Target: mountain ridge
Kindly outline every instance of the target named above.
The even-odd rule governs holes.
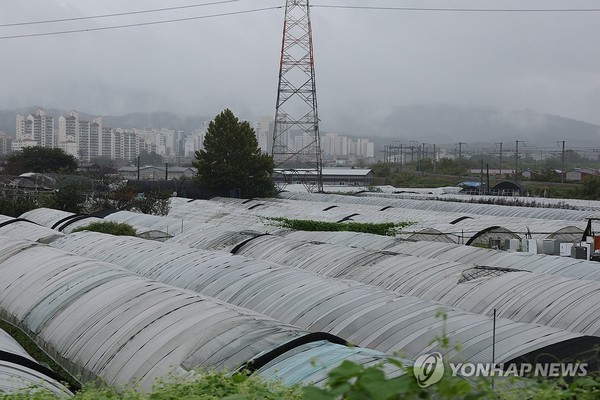
[[[401,140],[418,140],[423,142],[446,143],[471,142],[507,142],[519,140],[540,144],[568,139],[592,143],[600,140],[600,125],[565,117],[528,110],[514,110],[510,111],[480,107],[461,107],[445,105],[413,105],[395,109],[373,123],[376,132],[381,136]]]

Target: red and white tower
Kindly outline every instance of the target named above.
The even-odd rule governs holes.
[[[319,192],[323,191],[322,170],[322,162],[317,104],[313,44],[309,0],[287,0],[286,3],[280,66],[275,122],[273,134],[272,153],[275,163],[275,168],[294,172],[294,177],[300,177],[307,187],[315,186]],[[316,185],[308,185],[312,181]]]

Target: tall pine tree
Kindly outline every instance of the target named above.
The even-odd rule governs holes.
[[[198,170],[199,184],[221,195],[228,195],[231,190],[239,189],[241,197],[245,198],[260,197],[269,197],[274,195],[275,189],[271,176],[274,166],[273,158],[267,154],[263,154],[259,147],[254,130],[247,121],[240,122],[229,109],[225,109],[210,122],[204,140],[204,149],[196,152],[193,164]]]

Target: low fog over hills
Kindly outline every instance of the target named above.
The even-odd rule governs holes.
[[[523,141],[535,145],[546,145],[561,140],[566,140],[572,145],[597,147],[600,139],[600,126],[585,122],[529,110],[509,111],[490,108],[472,108],[447,105],[413,105],[396,108],[392,111],[360,119],[360,125],[350,120],[328,120],[327,115],[321,115],[322,125],[328,130],[321,132],[334,131],[341,134],[377,137],[379,144],[394,140],[405,141],[414,140],[431,143],[483,142],[487,143]],[[203,122],[212,119],[208,116],[185,116],[168,112],[154,112],[150,113],[133,113],[120,116],[102,116],[105,126],[127,128],[169,128],[190,132],[201,127]],[[28,108],[0,111],[0,130],[14,136],[15,132],[15,117],[17,113],[27,114],[40,108],[33,106]],[[48,113],[56,118],[61,115],[68,115],[69,111],[63,110],[47,109]],[[94,115],[80,112],[80,119],[92,119]],[[253,116],[257,121],[259,116]]]
[[[469,108],[444,105],[413,105],[399,108],[370,122],[374,128],[370,131],[381,137],[387,137],[402,141],[413,140],[434,143],[475,142],[509,142],[519,140],[541,145],[559,140],[565,140],[587,145],[596,145],[600,139],[600,126],[559,116],[544,114],[529,110],[509,111],[487,108]]]

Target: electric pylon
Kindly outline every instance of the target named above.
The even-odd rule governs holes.
[[[275,163],[275,168],[285,170],[283,177],[299,178],[310,190],[313,185],[309,183],[314,182],[319,192],[323,192],[322,161],[317,104],[313,47],[309,0],[287,0],[286,4],[280,65],[279,79],[272,147],[272,153]]]

